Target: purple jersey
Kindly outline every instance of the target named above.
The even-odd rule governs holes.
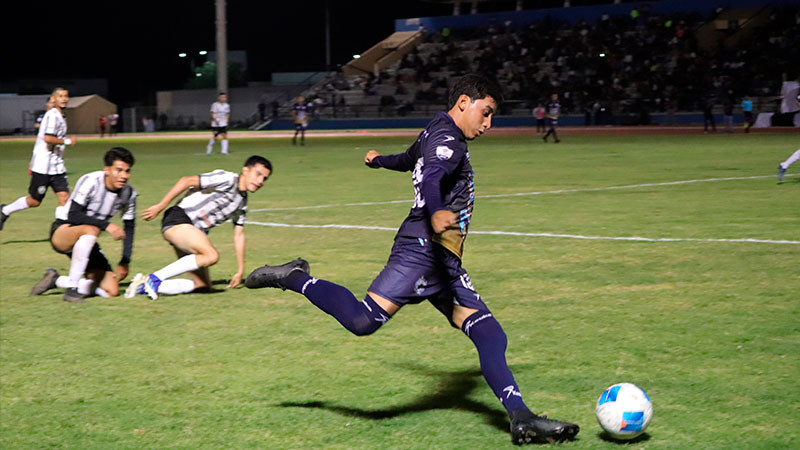
[[[372,166],[401,171],[411,171],[415,197],[414,204],[408,216],[400,227],[396,237],[404,237],[429,239],[440,244],[461,258],[475,199],[473,178],[474,174],[470,163],[467,142],[463,133],[446,112],[439,112],[419,135],[416,141],[406,152],[393,155],[379,156],[373,159]],[[441,209],[446,209],[458,214],[458,222],[438,235],[434,233],[430,221],[431,215]]]

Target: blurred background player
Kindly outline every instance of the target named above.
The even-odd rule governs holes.
[[[744,125],[745,133],[749,133],[750,128],[753,126],[754,122],[753,111],[752,113],[753,106],[753,102],[748,98],[744,98],[741,104],[744,118]]]
[[[210,229],[230,219],[234,226],[234,245],[238,267],[227,288],[233,288],[240,284],[244,273],[245,253],[245,239],[244,226],[248,193],[259,190],[272,173],[272,164],[265,158],[255,155],[246,160],[240,173],[217,170],[199,175],[182,177],[168,192],[159,203],[143,211],[142,218],[148,221],[152,220],[178,196],[186,190],[191,190],[177,205],[166,210],[162,222],[162,235],[174,248],[179,259],[163,268],[146,276],[137,273],[125,293],[126,298],[145,293],[155,301],[159,294],[179,294],[201,289],[210,289],[212,285],[208,269],[218,261],[220,255],[207,236]],[[193,279],[170,279],[189,271]]]
[[[112,114],[108,116],[109,130],[109,136],[114,136],[118,132],[117,128],[118,126],[119,114],[115,113]]]
[[[308,114],[313,105],[310,103],[306,103],[303,96],[298,96],[291,112],[295,125],[295,133],[292,140],[293,145],[296,145],[296,140],[299,133],[300,135],[300,145],[304,145],[304,141],[305,131],[308,125]]]
[[[86,174],[80,177],[66,205],[56,208],[56,219],[51,226],[50,237],[51,246],[56,252],[68,255],[71,259],[69,276],[60,276],[56,270],[48,269],[45,273],[43,279],[34,286],[30,295],[37,295],[56,287],[65,288],[64,301],[73,302],[84,302],[86,296],[94,294],[105,297],[119,296],[119,282],[127,277],[133,243],[137,192],[128,184],[135,159],[130,151],[122,147],[113,147],[104,156],[104,169]],[[123,240],[122,258],[114,272],[97,243],[97,239],[101,231],[107,231],[115,240]],[[124,228],[109,222],[110,218],[121,211]]]
[[[552,94],[549,102],[547,103],[546,108],[547,113],[546,116],[548,126],[548,130],[543,137],[543,141],[547,143],[549,135],[552,135],[555,143],[561,142],[560,141],[557,135],[556,128],[560,111],[560,104],[558,101],[558,94]]]
[[[24,209],[38,207],[43,199],[48,187],[52,188],[58,198],[59,206],[63,206],[69,198],[69,190],[63,154],[66,146],[75,145],[78,139],[67,137],[67,124],[63,112],[69,101],[68,90],[59,87],[54,90],[50,98],[53,107],[45,113],[40,126],[34,146],[32,159],[28,169],[31,174],[28,194],[7,205],[0,205],[0,230],[2,230],[5,222],[11,214]]]
[[[540,102],[533,110],[533,114],[536,120],[536,132],[539,133],[545,132],[545,120],[546,114],[545,109]]]
[[[405,153],[381,156],[376,150],[367,151],[364,161],[368,166],[412,173],[415,202],[408,216],[398,230],[388,263],[369,288],[363,301],[359,301],[346,287],[310,276],[308,263],[300,258],[281,266],[264,266],[253,271],[246,280],[247,288],[278,287],[300,293],[321,310],[331,315],[350,332],[358,336],[373,334],[405,305],[428,301],[444,315],[453,327],[460,329],[476,346],[483,376],[510,416],[512,441],[517,444],[570,440],[579,432],[579,426],[534,415],[526,405],[505,359],[507,338],[501,326],[474,288],[461,260],[474,205],[473,170],[469,161],[468,142],[487,132],[502,97],[499,88],[486,78],[476,75],[466,75],[453,83],[448,100],[449,110],[437,113]],[[398,380],[378,380],[389,390]]]
[[[230,105],[227,101],[227,96],[225,92],[219,93],[217,101],[212,104],[210,109],[211,115],[211,124],[213,135],[207,146],[206,154],[209,155],[212,153],[213,146],[216,140],[221,140],[221,154],[228,155],[228,144],[227,131],[230,115]]]
[[[778,164],[778,181],[782,181],[785,173],[788,168],[793,164],[800,159],[800,149],[798,149],[786,160]],[[800,107],[800,94],[797,94],[795,99],[798,107]]]

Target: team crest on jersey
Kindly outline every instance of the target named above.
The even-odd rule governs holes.
[[[437,146],[436,151],[436,156],[440,159],[444,160],[448,160],[452,157],[453,153],[453,150],[446,146]]]
[[[418,279],[415,284],[414,290],[417,295],[421,295],[424,291],[428,284],[428,283],[424,276]]]
[[[37,189],[38,194],[43,195],[46,191],[47,187],[45,186],[39,186]]]

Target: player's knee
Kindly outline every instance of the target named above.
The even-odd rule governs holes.
[[[41,200],[32,197],[28,197],[26,200],[28,207],[33,208],[37,207],[41,204]]]
[[[208,250],[203,252],[202,254],[198,255],[197,260],[199,267],[208,267],[213,265],[217,263],[219,258],[218,252],[213,248],[209,248]]]
[[[345,326],[351,333],[357,336],[367,336],[372,334],[381,327],[382,323],[374,320],[365,314],[364,315],[353,319]]]
[[[101,286],[106,293],[111,297],[115,297],[119,296],[120,292],[119,287],[116,283],[110,283],[106,286]]]

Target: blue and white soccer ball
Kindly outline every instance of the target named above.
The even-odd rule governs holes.
[[[631,383],[620,383],[609,387],[600,396],[596,405],[596,416],[601,427],[614,439],[625,440],[632,439],[642,434],[652,420],[653,407],[650,399],[644,390]]]

